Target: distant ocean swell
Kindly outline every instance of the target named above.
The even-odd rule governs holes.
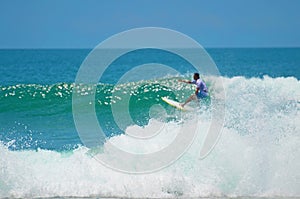
[[[140,197],[226,197],[300,197],[300,177],[299,173],[300,163],[300,125],[300,82],[294,77],[284,77],[272,78],[265,75],[263,78],[221,77],[226,91],[226,113],[224,127],[219,141],[213,151],[203,160],[198,159],[201,136],[197,137],[190,149],[174,164],[158,172],[142,175],[130,175],[116,172],[107,168],[91,157],[87,147],[82,146],[73,123],[71,102],[73,84],[61,83],[50,85],[23,84],[0,87],[0,114],[3,121],[0,127],[0,197]],[[166,95],[182,101],[193,92],[193,86],[178,84],[176,77],[159,79],[155,81],[135,82],[118,85],[122,92],[132,92],[132,99],[138,108],[131,108],[130,112],[135,124],[128,124],[127,130],[144,132],[165,124],[172,133],[178,128],[178,112],[162,102],[159,97]],[[120,102],[122,95],[112,95],[113,86],[108,84],[98,84],[95,104],[97,115],[101,116],[103,126],[107,126],[105,132],[111,142],[116,144],[122,148],[132,148],[137,151],[145,151],[154,146],[140,145],[132,145],[128,137],[117,129],[108,125],[112,118],[110,114],[105,118],[103,113],[110,113],[110,104]],[[192,114],[188,117],[199,118],[204,129],[209,126],[209,108]],[[163,121],[155,111],[149,114],[151,107],[156,104],[160,104],[165,109],[169,119]],[[213,79],[205,78],[211,89],[211,98],[218,98],[218,89],[213,86]],[[166,143],[168,140],[160,140],[157,145]],[[79,94],[89,93],[88,87]],[[181,90],[180,94],[173,91]]]

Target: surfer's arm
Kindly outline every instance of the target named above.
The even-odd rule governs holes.
[[[192,82],[188,80],[177,80],[180,82],[187,83],[191,84]]]

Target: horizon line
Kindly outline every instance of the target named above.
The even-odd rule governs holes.
[[[90,47],[0,47],[0,50],[75,50],[84,49],[88,50],[95,49],[95,46],[94,48]],[[208,47],[201,46],[205,49],[230,49],[228,48],[235,49],[248,49],[259,48],[263,49],[272,48],[300,48],[300,46],[206,46]]]

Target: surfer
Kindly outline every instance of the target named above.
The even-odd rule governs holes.
[[[200,77],[199,73],[194,73],[193,79],[194,79],[193,81],[185,80],[179,80],[177,81],[191,84],[195,84],[197,86],[195,92],[196,93],[192,95],[183,103],[180,105],[183,107],[188,103],[193,100],[200,99],[202,99],[208,97],[208,89],[204,81],[200,79]]]

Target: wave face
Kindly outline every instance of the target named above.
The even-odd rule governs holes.
[[[0,197],[133,197],[146,198],[157,197],[161,198],[174,197],[237,197],[241,196],[262,197],[300,197],[300,191],[300,152],[299,148],[300,142],[300,82],[295,78],[272,78],[264,75],[265,78],[221,77],[226,93],[226,111],[224,124],[221,136],[213,151],[204,159],[199,159],[199,152],[203,137],[197,136],[189,150],[177,161],[168,167],[153,173],[137,175],[131,175],[114,171],[102,165],[90,155],[89,149],[82,145],[73,123],[71,103],[72,88],[77,85],[64,83],[49,85],[24,84],[0,87],[1,113],[0,156]],[[119,89],[123,92],[132,92],[132,99],[136,106],[128,108],[134,123],[128,123],[125,131],[144,133],[164,125],[168,128],[170,134],[180,128],[181,119],[192,118],[199,120],[203,128],[210,126],[210,107],[199,112],[190,112],[188,117],[178,118],[178,111],[166,105],[160,100],[161,96],[170,96],[182,102],[194,89],[188,85],[178,85],[175,77],[151,81],[127,83],[114,87],[108,84],[97,84],[95,105],[98,117],[102,120],[109,141],[124,149],[146,152],[168,143],[168,138],[141,145],[131,142],[127,134],[107,124],[112,120],[110,105],[122,102],[122,96],[119,92],[111,96],[111,91]],[[211,99],[217,98],[219,88],[214,88],[212,77],[205,79],[211,89]],[[155,105],[160,105],[164,111],[160,112]],[[106,144],[103,144],[101,153],[105,153]],[[89,92],[88,85],[81,94]],[[118,113],[122,116],[122,108]],[[179,94],[173,90],[180,90]],[[160,118],[165,114],[167,118]]]

